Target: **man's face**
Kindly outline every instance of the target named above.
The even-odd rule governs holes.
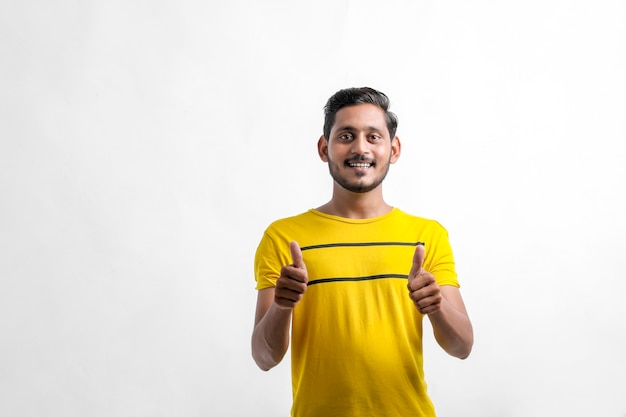
[[[383,110],[372,104],[361,104],[342,108],[337,113],[329,138],[322,137],[317,145],[321,158],[328,163],[330,173],[336,183],[348,191],[359,193],[368,192],[378,187],[386,176],[391,163],[395,163],[399,156],[400,150],[399,141],[397,137],[390,139]]]

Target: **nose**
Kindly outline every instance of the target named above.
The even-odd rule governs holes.
[[[364,155],[368,154],[369,148],[369,143],[365,135],[358,135],[352,142],[352,153],[359,155]]]

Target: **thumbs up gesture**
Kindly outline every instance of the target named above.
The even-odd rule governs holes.
[[[297,242],[293,241],[290,244],[290,250],[293,263],[282,267],[279,278],[277,279],[274,296],[274,301],[279,308],[285,310],[293,309],[301,299],[307,288],[308,276],[305,263],[304,263],[301,250]]]
[[[412,267],[409,274],[408,283],[409,296],[415,305],[422,314],[429,314],[439,310],[441,305],[442,297],[440,289],[433,275],[423,269],[424,255],[424,244],[418,243],[415,250],[413,258]]]

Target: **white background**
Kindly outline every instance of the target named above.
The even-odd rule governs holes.
[[[386,200],[406,211],[439,220],[450,232],[465,300],[475,327],[475,351],[466,362],[446,356],[426,334],[426,373],[440,417],[626,416],[626,201],[624,194],[626,175],[626,3],[619,0],[571,1],[251,1],[56,1],[1,2],[0,21],[0,416],[287,416],[290,404],[289,360],[265,374],[254,366],[249,348],[256,295],[251,263],[258,242],[269,221],[321,205],[330,198],[331,180],[314,147],[322,128],[322,108],[327,98],[340,88],[367,85],[387,92],[399,117],[403,154],[386,181]]]

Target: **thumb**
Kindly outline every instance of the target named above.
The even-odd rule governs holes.
[[[307,269],[304,263],[301,250],[297,242],[295,241],[291,241],[290,244],[290,249],[293,265],[297,268]]]
[[[421,272],[423,264],[424,258],[424,242],[418,242],[415,249],[412,266],[411,270],[409,274],[409,279],[411,279]]]

